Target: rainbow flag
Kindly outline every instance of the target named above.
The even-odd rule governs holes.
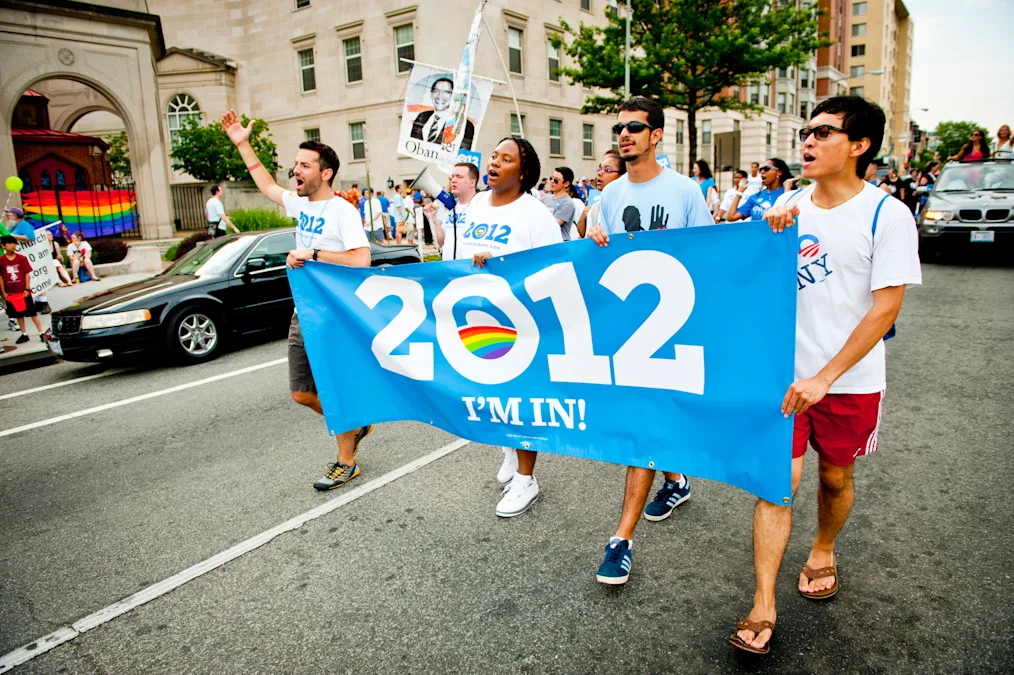
[[[490,360],[499,358],[509,352],[516,342],[517,336],[516,330],[501,326],[465,326],[459,330],[459,336],[466,348],[473,354],[481,358]]]
[[[137,213],[136,193],[130,190],[86,191],[48,191],[43,190],[22,193],[22,201],[26,214],[26,218],[34,227],[39,228],[59,220],[63,221],[71,232],[81,231],[87,238],[113,235],[128,231],[138,226],[139,220]]]

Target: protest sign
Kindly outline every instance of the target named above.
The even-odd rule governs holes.
[[[28,244],[20,241],[16,252],[27,257],[33,270],[30,281],[31,292],[34,297],[43,294],[58,283],[58,278],[49,243],[45,230],[36,230],[34,241]]]

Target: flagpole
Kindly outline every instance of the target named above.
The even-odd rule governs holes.
[[[373,225],[372,200],[372,191],[370,181],[369,156],[367,133],[367,124],[364,120],[363,125],[364,157],[365,167],[366,172],[365,185],[366,191],[371,193],[367,198],[366,209],[369,214],[369,219],[368,223],[369,235],[371,242],[375,241]]]
[[[514,103],[518,124],[519,131],[522,138],[525,136],[524,131],[522,117],[508,68],[499,49],[494,35],[483,15],[482,22],[485,27],[499,59],[505,74],[511,97]]]

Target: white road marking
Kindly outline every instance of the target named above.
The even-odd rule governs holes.
[[[3,400],[57,388],[73,384],[92,380],[123,372],[125,372],[125,369],[111,369],[100,373],[64,381],[16,392],[0,395],[0,400]]]
[[[467,440],[459,439],[432,452],[389,472],[342,495],[242,542],[166,579],[55,631],[0,657],[0,674],[5,672],[126,613],[179,587],[231,561],[268,543],[280,535],[298,528],[423,467],[471,443]]]
[[[283,363],[288,362],[286,357],[244,368],[192,382],[105,404],[44,420],[0,431],[0,438],[42,427],[60,423],[72,419],[96,413],[188,389],[252,372]]]

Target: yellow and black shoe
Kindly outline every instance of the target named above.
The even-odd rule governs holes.
[[[360,428],[354,439],[353,459],[358,451],[359,444],[374,430],[375,426],[371,424]]]
[[[313,487],[318,490],[324,491],[334,489],[341,487],[360,474],[360,469],[358,464],[354,462],[351,466],[337,461],[330,465],[328,470],[323,477],[319,479],[314,483]]]

